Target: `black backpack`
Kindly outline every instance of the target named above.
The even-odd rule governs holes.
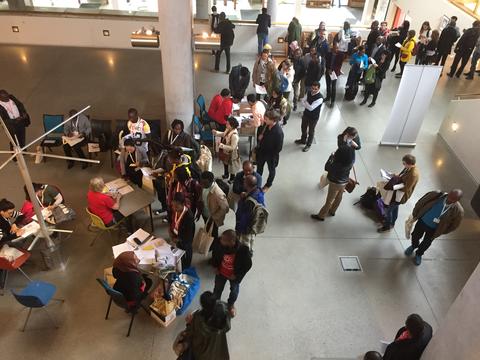
[[[366,192],[362,195],[361,196],[359,202],[362,207],[370,210],[374,210],[376,206],[377,200],[382,196],[378,193],[377,195],[377,191],[376,187],[369,187]]]
[[[225,194],[227,196],[230,190],[230,186],[222,179],[218,178],[214,180],[220,188]]]

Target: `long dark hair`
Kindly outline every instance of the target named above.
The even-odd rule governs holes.
[[[209,325],[215,329],[220,330],[225,328],[227,324],[228,317],[227,312],[228,314],[228,311],[224,303],[220,302],[217,302],[214,307],[212,315],[207,322],[208,324]]]

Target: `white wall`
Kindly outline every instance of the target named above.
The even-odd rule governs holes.
[[[475,181],[480,185],[480,142],[478,138],[480,131],[480,125],[478,117],[480,110],[480,99],[473,99],[469,100],[452,100],[447,114],[443,122],[439,131],[440,135],[455,154],[458,159],[462,162],[464,166],[470,173]],[[455,131],[452,130],[452,125],[455,121],[459,128]]]
[[[438,28],[441,19],[443,15],[450,17],[454,15],[458,17],[457,25],[462,30],[470,27],[475,19],[471,16],[467,14],[447,0],[395,0],[391,2],[390,8],[394,8],[395,5],[402,9],[412,19],[410,28],[418,32],[419,29],[423,21],[429,21],[432,28],[434,29]],[[390,23],[394,18],[390,19]]]
[[[444,318],[421,358],[421,360],[450,360],[454,359],[463,360],[470,360],[479,359],[480,349],[479,333],[480,325],[480,309],[478,305],[478,301],[480,297],[480,266],[477,267]]]

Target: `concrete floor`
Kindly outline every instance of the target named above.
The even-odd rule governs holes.
[[[323,108],[317,128],[316,143],[308,154],[292,143],[299,136],[300,112],[294,114],[285,129],[285,142],[275,183],[266,198],[271,217],[266,233],[257,239],[253,268],[242,284],[237,308],[238,312],[228,336],[232,359],[354,359],[369,349],[379,349],[379,340],[390,340],[409,313],[418,312],[436,329],[480,259],[480,222],[468,204],[476,186],[436,134],[449,101],[458,92],[466,93],[478,88],[479,78],[472,82],[441,78],[414,150],[378,146],[398,85],[398,80],[389,74],[380,93],[377,106],[372,109],[358,106],[358,99],[353,103],[342,103],[344,77],[340,80],[338,102],[333,109]],[[0,351],[3,359],[143,359],[175,359],[171,346],[176,335],[185,325],[181,316],[168,329],[161,328],[143,313],[136,319],[131,337],[125,338],[129,319],[123,311],[113,307],[109,321],[103,320],[108,298],[95,281],[112,262],[111,241],[107,236],[89,247],[92,236],[86,229],[88,221],[83,211],[88,180],[97,174],[109,179],[115,176],[108,162],[82,170],[77,167],[68,172],[63,161],[50,160],[44,165],[33,165],[33,159],[28,159],[34,180],[60,185],[66,200],[78,213],[78,219],[67,228],[74,229],[74,234],[63,242],[62,251],[67,262],[64,270],[42,271],[41,257],[36,251],[24,270],[34,278],[54,282],[58,287],[58,296],[66,299],[65,304],[52,304],[49,308],[61,326],[54,330],[42,312],[34,312],[25,333],[19,332],[27,312],[9,294],[0,298]],[[2,47],[0,51],[0,71],[2,85],[23,100],[33,116],[34,123],[29,131],[30,138],[41,133],[40,113],[67,111],[69,107],[92,103],[91,117],[121,119],[129,106],[136,106],[144,113],[159,117],[161,89],[158,81],[161,71],[158,53],[146,51],[108,51],[60,48]],[[415,267],[402,253],[408,244],[404,239],[402,224],[420,196],[432,189],[449,189],[453,187],[464,188],[465,220],[458,231],[435,241],[420,267]],[[375,183],[381,167],[399,171],[402,156],[410,151],[416,156],[421,173],[421,179],[410,202],[401,207],[397,228],[390,233],[378,234],[374,222],[357,206],[353,206],[366,187]],[[326,190],[318,190],[317,184],[328,154],[335,149],[336,137],[348,125],[358,127],[364,148],[358,152],[356,167],[360,185],[353,194],[345,196],[336,216],[321,223],[311,221],[309,214],[318,211],[324,200]],[[196,92],[204,94],[208,102],[212,95],[228,84],[226,74],[211,73],[214,58],[206,54],[197,54]],[[3,170],[1,198],[6,196],[20,206],[23,199],[20,179],[15,165],[10,164]],[[205,259],[195,254],[193,262],[202,278],[202,290],[212,290],[214,274]],[[357,255],[361,261],[363,272],[342,272],[338,259],[339,255]],[[26,279],[15,272],[10,278],[10,286],[23,287]],[[252,59],[234,56],[232,62],[252,66]],[[166,226],[156,219],[156,235],[166,235]],[[224,230],[234,225],[234,215],[229,212]],[[17,54],[28,53],[28,63],[19,62]],[[115,66],[110,70],[106,53],[115,58]],[[146,216],[140,215],[139,223],[146,222]],[[220,166],[215,162],[216,174],[220,174]],[[197,308],[198,296],[190,309]],[[242,151],[246,155],[246,145],[242,142]]]

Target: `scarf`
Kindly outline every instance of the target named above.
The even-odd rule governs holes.
[[[137,268],[138,263],[134,253],[133,251],[127,251],[122,253],[114,260],[113,267],[123,272],[135,272],[139,273],[138,266]]]

